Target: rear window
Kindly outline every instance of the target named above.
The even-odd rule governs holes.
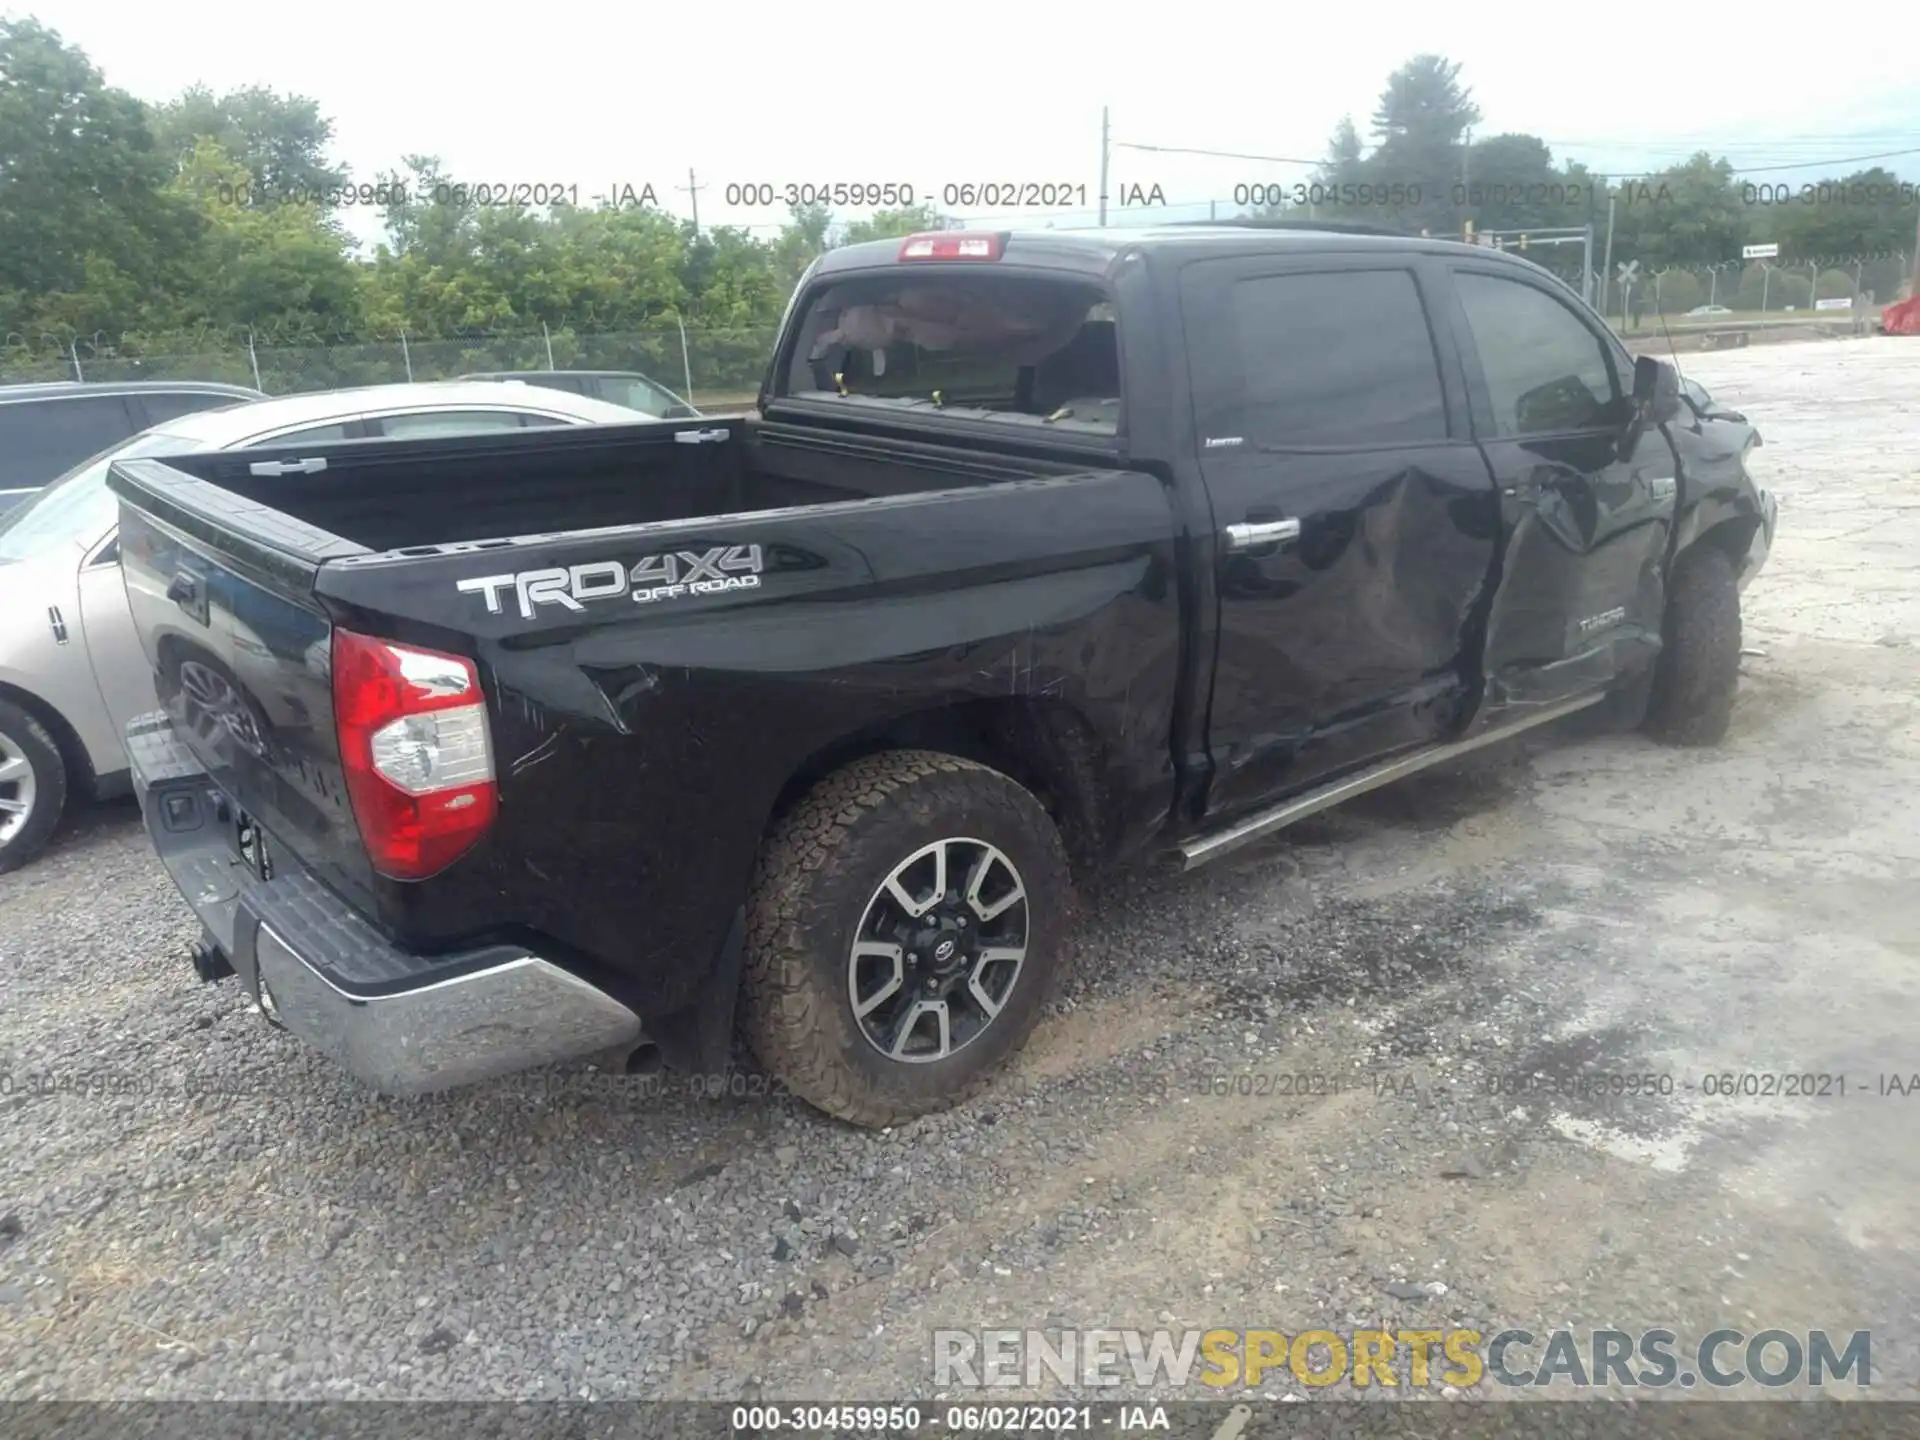
[[[911,272],[904,270],[848,280],[815,294],[804,313],[786,378],[785,394],[850,406],[936,412],[1019,425],[1100,434],[1117,434],[1122,416],[1118,334],[1112,307],[1099,289],[1081,282],[1002,275]]]

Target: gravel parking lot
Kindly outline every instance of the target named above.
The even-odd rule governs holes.
[[[1920,1395],[1920,988],[1920,342],[1876,338],[1689,357],[1686,370],[1756,420],[1783,517],[1772,562],[1749,592],[1743,691],[1725,747],[1687,753],[1573,724],[1376,793],[1195,876],[1126,875],[1088,896],[1065,996],[1013,1073],[966,1109],[885,1134],[859,1133],[752,1090],[717,1100],[575,1070],[413,1101],[376,1098],[246,1010],[233,985],[198,985],[184,957],[195,930],[127,804],[80,815],[44,860],[0,882],[0,1394],[10,1398],[900,1398],[932,1394],[929,1331],[946,1326],[1525,1326],[1873,1330],[1874,1395]],[[1670,1075],[1668,1094],[1494,1094],[1498,1076]],[[1844,1097],[1706,1094],[1720,1073],[1844,1075]]]

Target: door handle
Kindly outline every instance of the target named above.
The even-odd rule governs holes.
[[[1272,521],[1244,523],[1229,525],[1224,532],[1225,546],[1230,552],[1243,552],[1267,546],[1282,544],[1298,538],[1301,532],[1301,522],[1296,517]]]
[[[677,443],[690,444],[719,443],[727,440],[729,433],[724,427],[716,429],[702,429],[676,432],[674,438]]]

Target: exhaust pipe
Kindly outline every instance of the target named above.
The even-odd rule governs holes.
[[[658,1045],[651,1041],[643,1041],[627,1055],[623,1068],[624,1074],[631,1076],[649,1076],[657,1074],[664,1068],[665,1058]]]

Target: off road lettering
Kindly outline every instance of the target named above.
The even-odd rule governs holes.
[[[511,591],[522,619],[532,619],[540,606],[560,606],[574,612],[584,612],[584,602],[629,596],[636,604],[759,587],[763,561],[762,547],[757,544],[660,553],[646,556],[628,566],[612,560],[458,580],[459,593],[482,595],[489,615],[504,613],[504,595]]]

